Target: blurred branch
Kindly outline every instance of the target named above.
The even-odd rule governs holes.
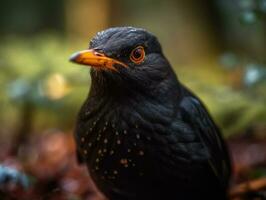
[[[248,196],[251,194],[255,194],[259,192],[259,191],[266,190],[266,177],[262,178],[246,182],[242,183],[231,188],[230,193],[230,197],[231,199],[235,199]]]
[[[82,38],[86,38],[86,39],[93,36],[97,32],[107,27],[108,27],[111,16],[110,15],[110,5],[111,1],[107,0],[100,0],[96,1],[90,0],[83,1],[85,0],[68,0],[65,6],[66,8],[66,24],[67,32],[71,35],[69,36],[74,36],[74,38],[80,37]]]
[[[18,155],[19,151],[21,147],[26,144],[29,139],[32,129],[34,121],[34,106],[31,102],[27,101],[25,101],[22,106],[21,113],[20,121],[20,125],[17,127],[17,131],[14,137],[14,142],[12,143],[11,152],[12,155]]]

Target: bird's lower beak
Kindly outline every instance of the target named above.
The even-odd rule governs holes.
[[[97,69],[100,69],[117,71],[117,69],[113,66],[116,64],[125,67],[127,67],[128,66],[124,63],[112,58],[110,58],[103,54],[98,52],[93,49],[87,49],[89,50],[85,50],[78,52],[74,53],[70,58],[70,61],[80,64],[87,65],[89,65]]]

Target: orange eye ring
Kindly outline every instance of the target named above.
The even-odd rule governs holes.
[[[139,46],[135,48],[131,51],[130,58],[130,60],[136,64],[140,64],[145,58],[145,51],[143,47],[141,46]]]

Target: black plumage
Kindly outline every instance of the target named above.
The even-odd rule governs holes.
[[[92,65],[91,74],[92,82],[89,94],[78,115],[75,137],[77,144],[78,155],[81,161],[87,164],[93,179],[100,190],[111,200],[173,199],[182,200],[186,199],[225,200],[231,171],[229,157],[224,142],[216,125],[199,99],[180,83],[167,60],[162,53],[161,47],[155,36],[142,29],[130,27],[109,28],[97,34],[90,43],[89,51],[93,57],[88,60],[84,52],[73,55],[70,60],[83,64]]]

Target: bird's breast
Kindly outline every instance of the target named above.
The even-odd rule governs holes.
[[[96,181],[94,182],[113,183],[119,183],[119,185],[123,185],[128,184],[129,179],[131,184],[135,184],[141,180],[145,179],[145,176],[149,176],[148,173],[152,173],[153,157],[154,148],[151,148],[152,138],[149,132],[149,128],[146,130],[143,129],[143,124],[139,123],[137,119],[132,119],[129,117],[125,118],[111,117],[108,114],[103,117],[93,117],[85,122],[79,124],[80,128],[76,133],[77,142],[79,147],[79,150],[87,164],[93,177]]]
[[[79,150],[82,155],[83,159],[88,165],[90,172],[98,187],[103,191],[107,188],[118,188],[125,191],[129,189],[136,190],[147,184],[152,184],[153,180],[168,180],[166,176],[171,177],[171,174],[164,174],[168,169],[173,167],[172,163],[176,164],[177,162],[181,163],[180,168],[187,168],[182,166],[182,163],[186,162],[187,154],[185,145],[178,145],[174,136],[176,133],[171,129],[173,109],[158,109],[158,106],[148,105],[141,106],[142,110],[132,109],[118,109],[114,107],[106,109],[106,111],[99,111],[89,117],[83,116],[81,121],[78,122],[76,134],[76,138]],[[179,151],[182,157],[173,156],[175,151]],[[186,176],[184,173],[180,175]],[[84,111],[83,115],[87,114]]]

